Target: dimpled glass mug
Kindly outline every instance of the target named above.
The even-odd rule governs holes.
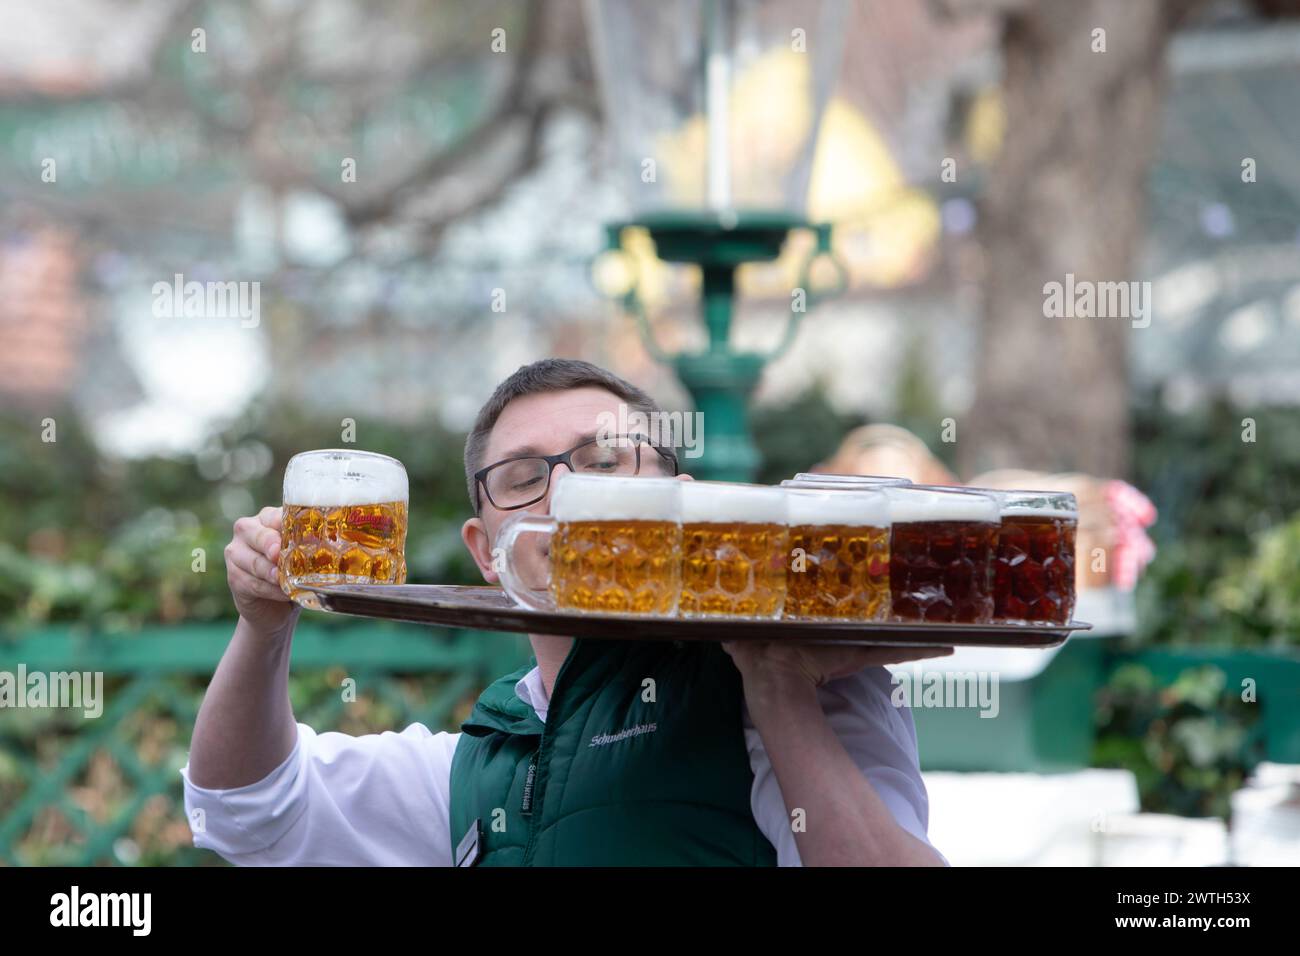
[[[1000,524],[999,502],[995,497],[964,490],[931,488],[908,485],[882,488],[890,504],[890,580],[892,611],[895,620],[989,624],[994,617],[993,564]]]
[[[390,457],[362,451],[331,449],[300,453],[289,460],[284,477],[279,579],[285,593],[304,607],[319,607],[313,592],[302,590],[301,585],[330,586],[344,584],[400,584],[406,581],[405,545],[409,502],[408,478],[402,463]]]
[[[824,489],[786,487],[790,559],[787,570],[787,592],[783,616],[788,619],[881,621],[889,618],[891,605],[889,567],[890,512],[888,498],[878,489],[859,485]]]
[[[786,598],[786,564],[788,556],[787,496],[784,489],[752,484],[692,480],[683,484],[681,513],[683,530],[681,616],[694,618],[727,617],[774,619],[781,616]]]
[[[680,481],[674,478],[581,475],[560,472],[551,493],[550,515],[523,514],[510,518],[501,528],[492,558],[505,592],[519,605],[536,610],[668,616],[676,614],[681,588],[681,560]]]
[[[1029,623],[1063,625],[1069,623],[1075,603],[1075,556],[1078,521],[1078,506],[1075,496],[1067,492],[1029,490],[995,489],[966,486],[914,486],[942,490],[966,490],[993,497],[999,504],[1000,526],[996,541],[993,566],[994,621],[1001,623]]]

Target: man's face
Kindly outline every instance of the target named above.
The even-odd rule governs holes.
[[[611,393],[596,386],[530,395],[510,402],[499,417],[490,435],[480,467],[520,455],[551,455],[561,453],[597,436],[602,415],[617,417],[621,400]],[[495,508],[479,486],[480,515],[466,521],[462,529],[462,536],[486,581],[496,584],[497,574],[492,569],[492,552],[502,525],[512,517],[525,512],[547,515],[555,485],[569,470],[559,464],[552,474],[552,481],[544,498],[526,508],[503,511]],[[545,580],[548,535],[524,533],[520,536],[515,557],[522,580],[536,587]]]

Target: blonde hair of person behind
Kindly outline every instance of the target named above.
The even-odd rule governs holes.
[[[845,436],[837,450],[829,459],[814,467],[815,471],[828,473],[885,475],[907,478],[918,483],[955,484],[956,478],[941,461],[932,454],[926,443],[909,431],[898,426],[886,424],[873,424],[854,429]]]

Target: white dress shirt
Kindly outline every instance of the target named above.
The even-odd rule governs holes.
[[[261,781],[242,787],[218,791],[196,786],[182,767],[185,804],[196,846],[211,849],[232,863],[243,865],[451,865],[453,853],[449,820],[450,768],[460,733],[434,732],[416,722],[401,730],[355,737],[337,732],[319,733],[298,722],[298,739],[286,760]],[[909,709],[891,703],[892,680],[886,668],[872,667],[852,676],[827,683],[817,691],[829,725],[900,827],[928,844],[928,797],[919,769],[915,729]],[[758,827],[776,849],[779,866],[801,866],[788,812],[759,734],[745,708],[742,717],[752,774],[751,808]],[[516,683],[516,692],[545,722],[549,699],[536,666]]]

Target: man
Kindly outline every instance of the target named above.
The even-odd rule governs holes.
[[[910,711],[892,704],[887,664],[951,651],[797,646],[766,642],[733,644],[603,641],[530,634],[533,662],[487,687],[459,735],[419,726],[362,737],[317,732],[294,719],[287,694],[290,640],[300,609],[285,598],[276,580],[281,511],[271,506],[238,521],[226,554],[228,577],[240,619],[200,709],[184,777],[186,805],[197,845],[212,848],[233,863],[273,865],[713,865],[946,865],[927,839],[928,807]],[[503,523],[523,511],[546,512],[557,471],[600,469],[599,423],[659,411],[645,392],[585,361],[545,360],[522,368],[499,386],[480,413],[466,444],[465,465],[473,515],[461,532],[485,579],[495,583],[492,546]],[[639,445],[632,470],[638,475],[674,476],[679,468],[671,450]],[[518,474],[521,460],[548,455],[529,483],[498,481],[505,467]]]

